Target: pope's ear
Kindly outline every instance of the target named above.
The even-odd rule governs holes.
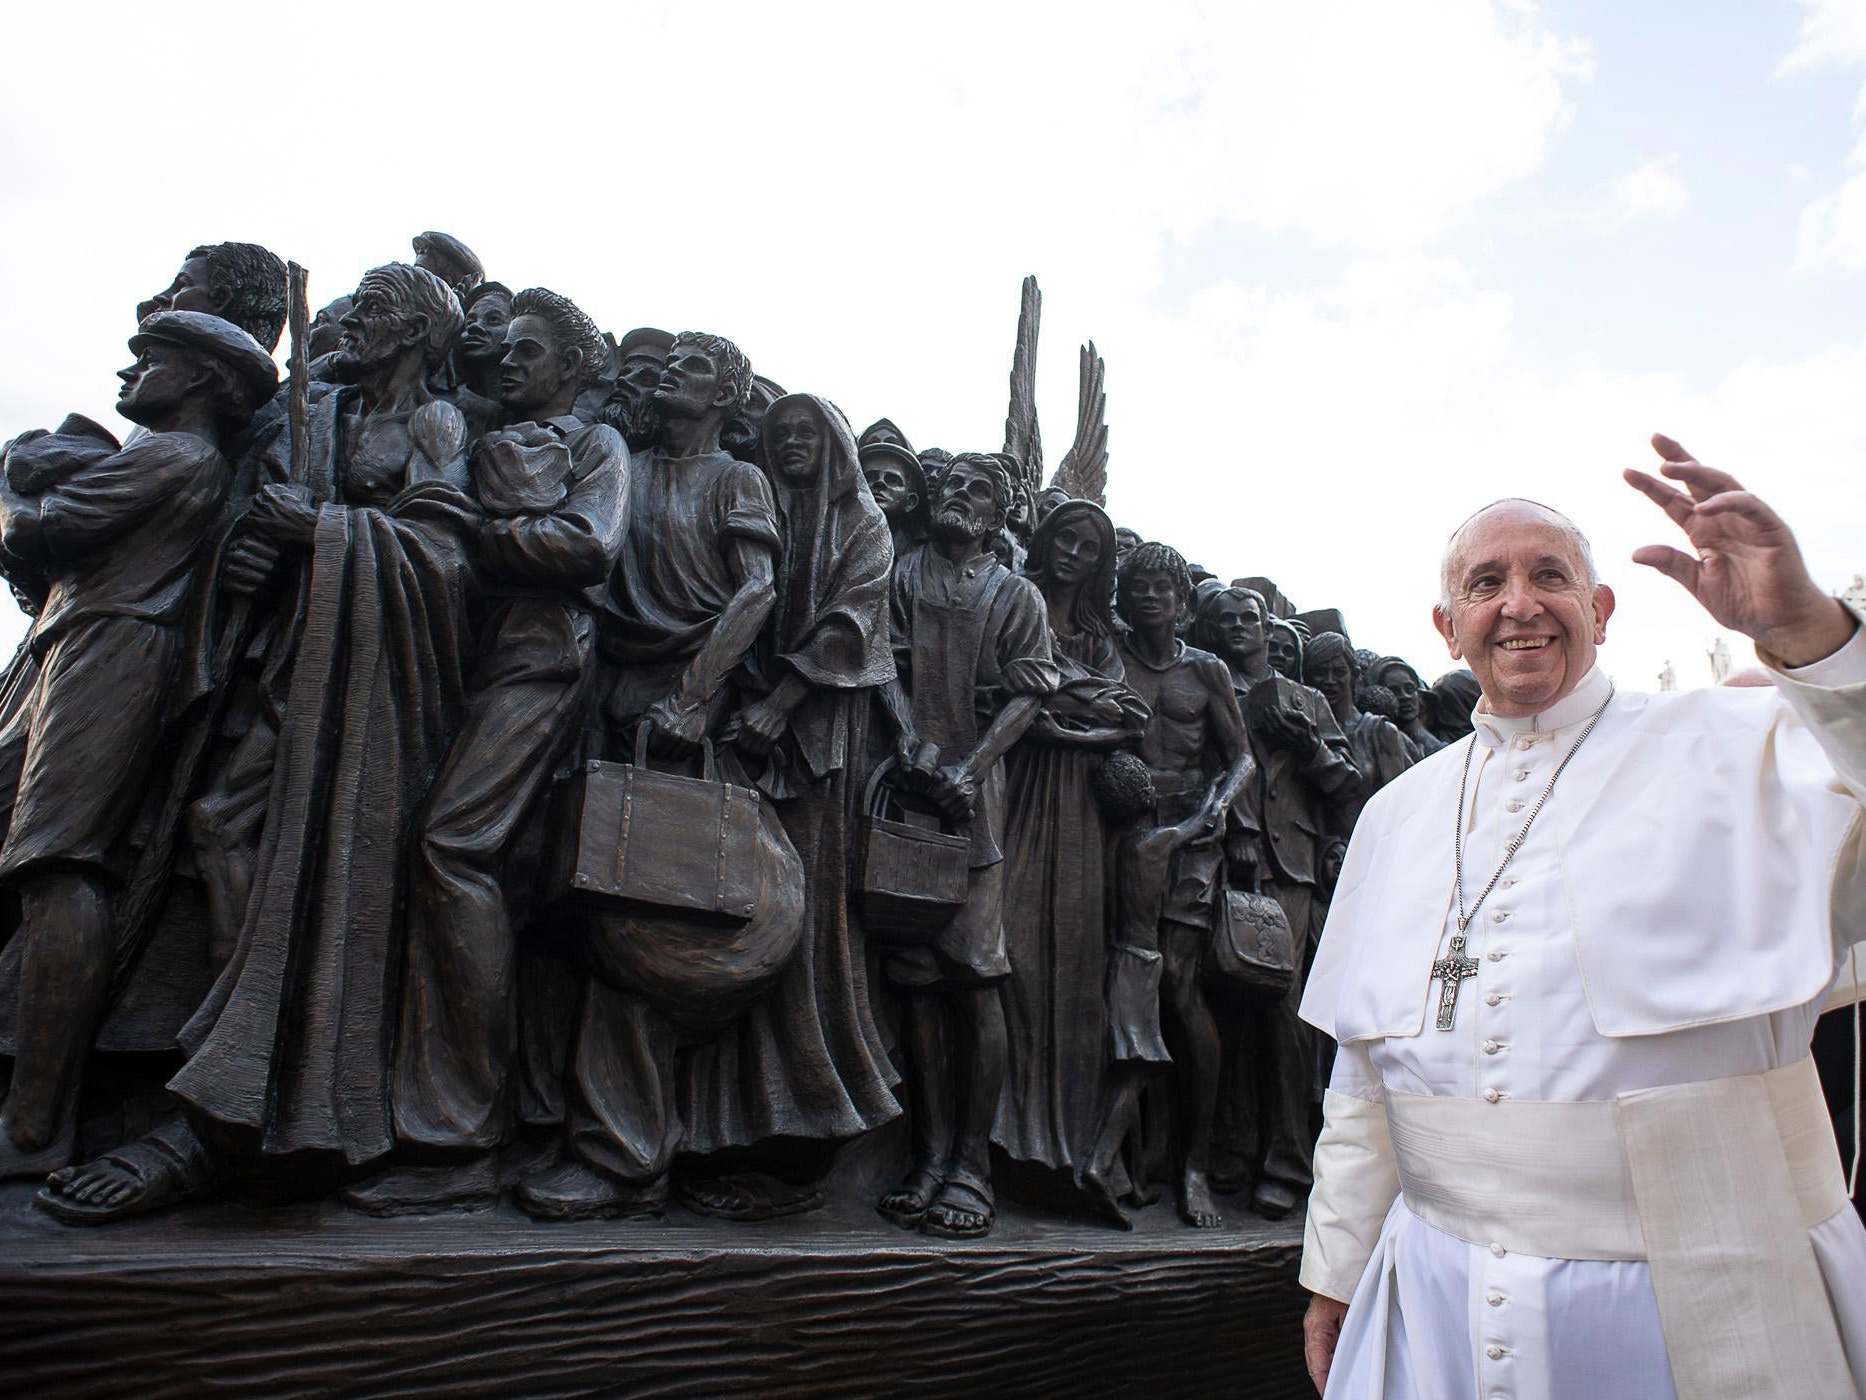
[[[1457,640],[1450,615],[1447,609],[1441,605],[1435,605],[1432,610],[1432,619],[1435,627],[1446,642],[1449,654],[1455,660],[1463,660],[1462,649]]]
[[[1617,599],[1612,589],[1603,583],[1594,587],[1592,603],[1594,618],[1594,643],[1597,647],[1605,641],[1607,624],[1615,609]]]

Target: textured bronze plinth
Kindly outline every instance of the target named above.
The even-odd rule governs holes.
[[[1133,1234],[1034,1216],[1006,1202],[997,1232],[979,1245],[932,1242],[854,1210],[744,1228],[671,1211],[667,1220],[543,1227],[512,1210],[377,1222],[328,1203],[265,1210],[221,1203],[93,1231],[66,1230],[30,1210],[28,1189],[7,1187],[0,1202],[0,1372],[10,1393],[40,1396],[357,1395],[999,1395],[1292,1396],[1302,1394],[1298,1222],[1188,1232],[1164,1203],[1143,1213]]]

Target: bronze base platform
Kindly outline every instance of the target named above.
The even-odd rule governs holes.
[[[264,1208],[214,1203],[96,1229],[65,1228],[31,1208],[31,1186],[0,1189],[0,1390],[23,1396],[462,1396],[980,1396],[1299,1397],[1307,1393],[1300,1357],[1299,1220],[1270,1224],[1241,1213],[1239,1226],[1206,1234],[1182,1228],[1165,1203],[1142,1212],[1132,1233],[1034,1215],[1006,1202],[995,1234],[977,1244],[926,1240],[849,1205],[756,1226],[714,1222],[672,1208],[666,1220],[541,1226],[505,1204],[490,1212],[383,1221],[355,1215],[333,1202]]]

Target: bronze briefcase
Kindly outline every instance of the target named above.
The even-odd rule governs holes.
[[[878,765],[867,782],[856,860],[855,883],[858,906],[867,930],[882,941],[907,944],[930,943],[950,923],[965,900],[968,888],[971,843],[968,835],[945,830],[932,830],[888,815],[891,794],[897,807],[901,794],[886,780],[897,764],[891,758]]]
[[[645,725],[638,730],[633,765],[589,759],[569,775],[560,792],[551,895],[573,895],[605,905],[697,915],[729,923],[744,923],[756,914],[759,796],[753,789],[717,780],[711,740],[703,741],[701,778],[655,771],[647,766]]]

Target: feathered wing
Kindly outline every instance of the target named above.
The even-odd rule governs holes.
[[[1035,381],[1041,302],[1041,294],[1035,276],[1031,274],[1023,280],[1017,334],[1010,380],[1010,402],[1006,420],[1004,452],[1018,459],[1028,480],[1041,480],[1042,451],[1035,396]]]
[[[1048,484],[1066,491],[1072,496],[1104,506],[1109,455],[1106,416],[1105,363],[1092,341],[1080,349],[1078,411],[1075,440]]]

